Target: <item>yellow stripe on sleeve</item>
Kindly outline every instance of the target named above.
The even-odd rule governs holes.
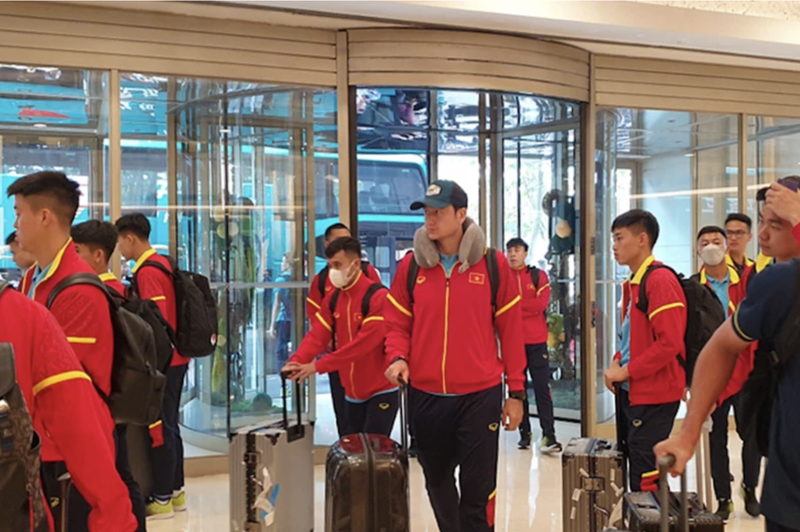
[[[81,371],[69,371],[49,377],[41,381],[33,387],[33,392],[34,396],[47,388],[60,383],[72,380],[80,379],[87,380],[91,382],[91,378],[85,373]]]
[[[316,313],[316,317],[322,325],[326,328],[331,332],[332,332],[332,328],[330,324],[327,323],[321,315],[320,313]]]
[[[650,314],[648,318],[652,320],[656,315],[664,311],[676,308],[681,308],[685,307],[685,304],[681,302],[676,303],[668,304],[661,307],[657,309]]]
[[[321,306],[314,301],[310,298],[307,298],[307,302],[314,306],[316,309],[321,310]]]
[[[409,317],[413,317],[413,314],[408,310],[398,303],[395,299],[390,293],[388,296],[387,294],[387,299],[399,310],[404,314]]]
[[[363,322],[363,324],[365,324],[371,321],[384,321],[384,318],[380,316],[375,316],[367,318]]]
[[[521,296],[517,295],[512,301],[495,313],[495,317],[498,317],[509,310],[521,300]]]
[[[96,338],[88,337],[68,337],[67,339],[69,343],[74,344],[82,344],[87,345],[96,344],[97,340]]]

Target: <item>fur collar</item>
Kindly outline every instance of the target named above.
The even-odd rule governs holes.
[[[458,257],[461,263],[458,272],[463,273],[472,266],[478,263],[484,257],[486,246],[486,237],[481,228],[471,219],[467,218],[465,223],[466,229],[460,245]],[[435,243],[428,236],[424,226],[416,231],[414,239],[414,258],[421,268],[426,269],[435,267],[440,261],[440,255]]]

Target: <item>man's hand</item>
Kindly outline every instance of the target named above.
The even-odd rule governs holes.
[[[800,223],[800,193],[794,191],[778,183],[772,183],[766,194],[766,204],[770,206],[778,217],[788,221],[794,226]]]
[[[385,373],[386,378],[394,385],[401,385],[397,377],[402,377],[403,383],[407,384],[409,381],[409,367],[406,361],[402,359],[398,359],[391,364],[387,369]]]
[[[300,364],[296,362],[291,362],[282,368],[282,371],[289,373],[288,379],[299,382],[303,381],[311,376],[316,374],[316,370],[315,363],[304,364]]]
[[[614,385],[616,383],[621,383],[627,381],[630,376],[627,367],[621,367],[618,361],[615,360],[610,368],[604,373],[606,389],[607,387],[612,393],[616,393]]]
[[[269,328],[267,332],[267,336],[271,339],[275,339],[276,337],[276,333],[274,328]]]
[[[668,455],[673,455],[676,459],[675,463],[670,470],[672,476],[678,476],[684,472],[686,464],[691,458],[695,451],[699,437],[693,437],[681,429],[677,434],[666,440],[656,445],[654,449],[657,461]]]
[[[523,401],[512,398],[508,398],[505,403],[503,409],[503,422],[506,431],[513,431],[517,430],[521,423],[524,415],[523,408]]]

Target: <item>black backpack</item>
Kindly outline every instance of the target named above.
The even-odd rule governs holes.
[[[531,278],[533,284],[537,292],[539,288],[540,276],[540,270],[535,266],[529,266],[528,268]]]
[[[659,269],[665,269],[671,272],[679,281],[687,302],[687,324],[684,339],[684,343],[686,350],[686,360],[677,355],[678,360],[685,371],[687,386],[691,384],[695,363],[704,346],[720,326],[725,322],[727,314],[713,290],[694,279],[685,277],[666,265],[654,265],[647,269],[640,283],[638,309],[649,317],[646,281],[652,272]]]
[[[740,418],[742,422],[741,433],[746,442],[750,437],[756,442],[763,457],[768,455],[772,411],[779,384],[791,363],[795,361],[800,350],[800,298],[796,294],[792,308],[778,334],[774,340],[760,340],[754,358],[754,367],[740,393],[740,407],[742,411]],[[800,260],[793,259],[795,266],[800,274]]]
[[[172,332],[179,355],[190,358],[200,358],[213,354],[217,347],[218,324],[216,301],[211,291],[208,278],[200,274],[180,270],[172,257],[166,257],[170,264],[172,271],[160,263],[153,261],[145,261],[136,273],[145,267],[154,267],[168,275],[173,282],[176,301],[177,317],[177,329]],[[132,283],[132,291],[138,298],[139,292],[135,274]]]
[[[328,278],[329,276],[329,267],[325,266],[320,272],[318,276],[318,288],[320,293],[324,296]],[[368,269],[369,263],[362,261],[360,268],[364,275],[368,275]]]
[[[171,329],[162,314],[157,304],[153,301],[140,299],[136,297],[127,298],[122,294],[118,293],[115,289],[106,285],[107,290],[118,302],[122,308],[140,317],[151,327],[156,349],[156,369],[165,375],[171,364],[175,348],[175,340]]]
[[[95,388],[108,405],[116,423],[147,426],[159,420],[166,381],[166,376],[156,369],[157,361],[155,340],[151,326],[139,316],[120,306],[97,275],[86,273],[79,273],[67,277],[58,283],[50,294],[46,305],[48,310],[62,291],[75,285],[89,285],[101,290],[108,302],[114,335],[114,348],[111,379],[111,393],[107,396],[95,383]]]
[[[0,500],[0,530],[4,532],[47,532],[49,528],[44,500],[39,485],[41,440],[36,432],[22,393],[17,382],[13,346],[8,343],[0,343]],[[0,296],[9,285],[0,281]]]
[[[493,310],[496,310],[497,297],[499,289],[499,270],[497,260],[497,251],[493,248],[488,248],[485,255],[490,284],[491,294],[491,303]],[[420,267],[412,255],[410,262],[407,280],[407,291],[409,296],[409,300],[412,307],[414,303],[414,290],[417,283],[417,279]],[[410,251],[407,255],[413,254]]]
[[[383,284],[375,282],[367,290],[362,300],[361,309],[362,318],[365,319],[369,313],[371,297],[380,290],[386,290],[387,288]],[[335,311],[341,291],[341,289],[337,289],[330,298],[329,307],[332,317],[335,315]],[[333,350],[336,350],[336,320],[334,316],[331,324],[332,340],[332,346]]]

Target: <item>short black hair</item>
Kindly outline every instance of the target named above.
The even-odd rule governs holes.
[[[331,225],[326,229],[325,234],[325,241],[329,241],[333,232],[337,230],[345,230],[350,232],[349,227],[345,224],[337,222]]]
[[[104,251],[107,263],[113,254],[117,244],[118,232],[115,226],[109,222],[97,220],[89,220],[89,221],[74,225],[71,230],[71,235],[74,242],[79,244],[86,245],[94,250],[99,248]]]
[[[25,198],[36,196],[46,199],[46,204],[38,206],[41,208],[48,207],[65,226],[71,225],[77,213],[81,194],[78,183],[68,178],[63,172],[49,171],[42,171],[27,175],[18,179],[8,187],[7,196],[10,197],[19,195]]]
[[[648,211],[640,209],[633,209],[617,217],[614,221],[611,228],[612,232],[618,229],[626,228],[631,229],[636,229],[647,234],[650,239],[651,248],[654,247],[658,239],[660,228],[657,220],[653,214]]]
[[[717,226],[710,225],[703,227],[698,233],[697,238],[698,242],[702,236],[709,234],[720,234],[727,239],[727,234],[724,228]]]
[[[358,239],[351,237],[344,237],[334,240],[326,249],[326,257],[330,259],[338,253],[338,252],[343,251],[347,254],[351,254],[357,256],[360,260],[361,254],[361,244]]]
[[[800,191],[800,176],[795,175],[791,175],[779,179],[777,182],[778,183],[792,190],[796,193]],[[762,202],[766,200],[766,194],[771,189],[771,185],[759,189],[756,194],[756,199],[758,202]]]
[[[509,240],[506,245],[506,250],[510,249],[514,247],[523,247],[527,253],[529,249],[528,245],[522,238],[516,237]]]
[[[6,238],[5,241],[5,245],[10,246],[11,244],[16,242],[16,231],[12,231]]]
[[[116,228],[119,234],[131,233],[139,238],[143,240],[149,240],[151,229],[151,224],[145,215],[141,213],[132,213],[124,215],[118,219],[115,223]]]
[[[726,226],[730,222],[739,222],[743,223],[747,225],[749,230],[752,230],[752,226],[753,224],[752,220],[748,215],[740,213],[732,213],[727,216],[725,223]]]

